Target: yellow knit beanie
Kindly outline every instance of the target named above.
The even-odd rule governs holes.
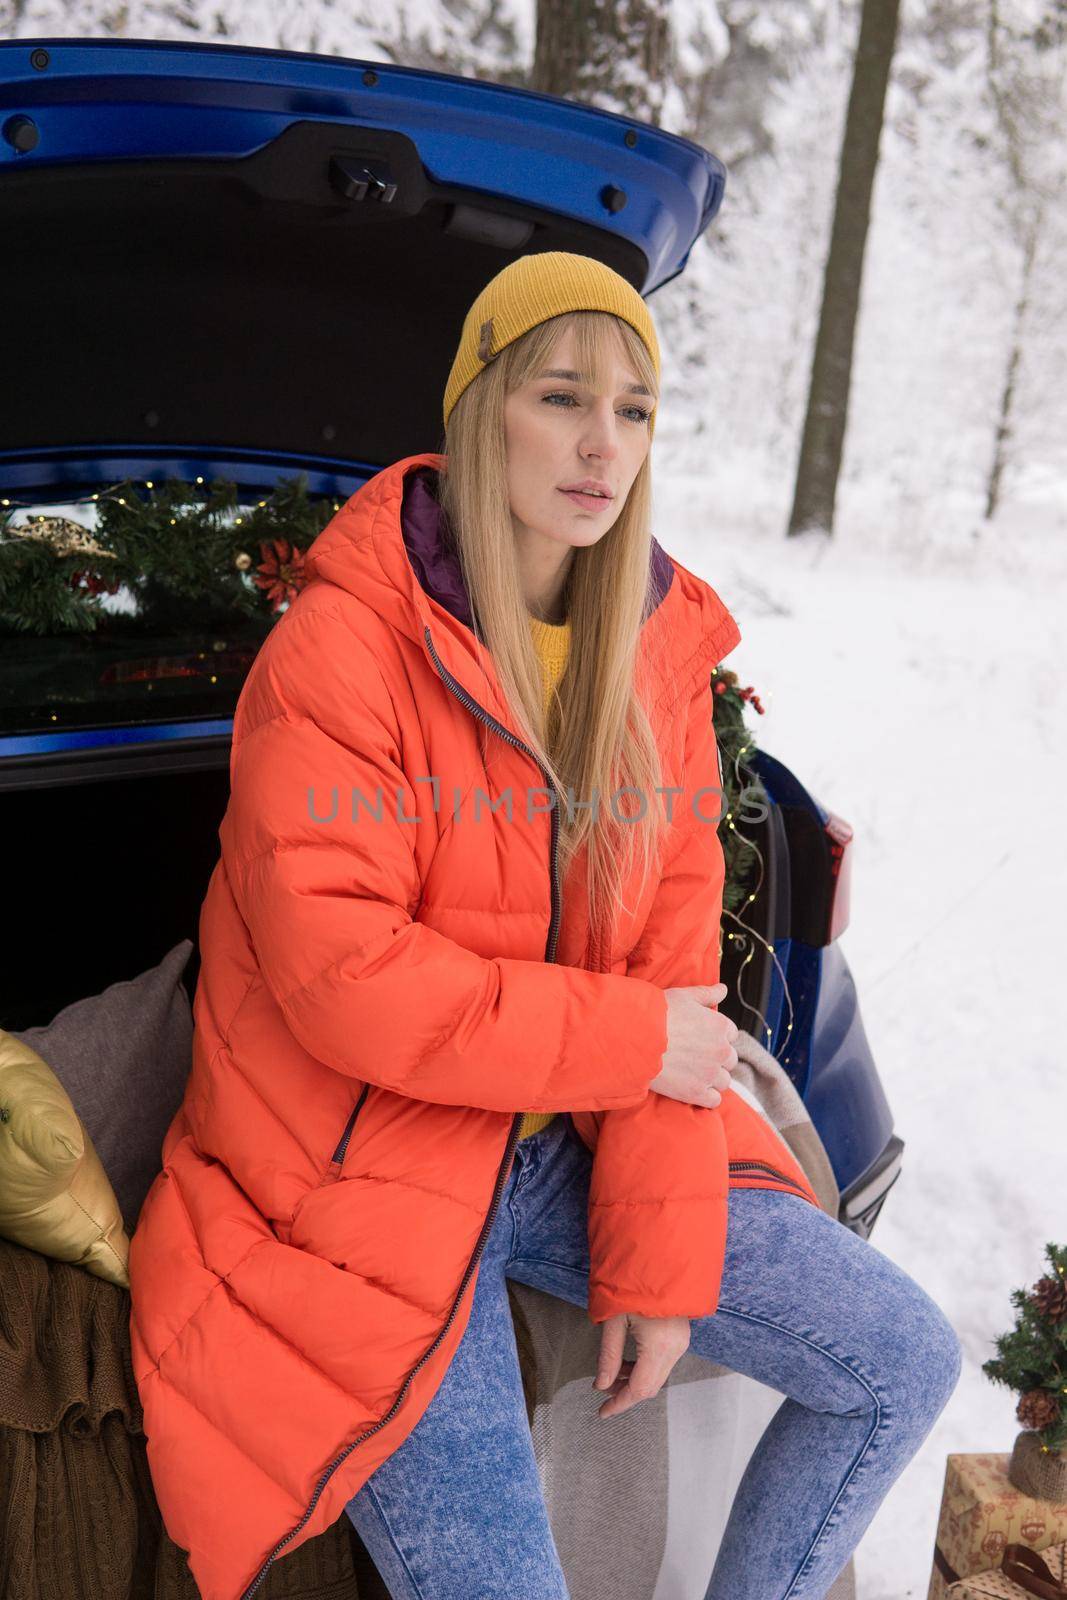
[[[651,356],[658,380],[660,371],[659,345],[653,322],[643,299],[625,278],[595,258],[570,252],[550,251],[521,257],[504,268],[484,287],[468,310],[444,396],[444,420],[446,424],[456,401],[469,384],[504,347],[549,318],[574,310],[596,310],[612,313],[629,323],[642,339]],[[649,419],[650,436],[654,428],[655,407]]]

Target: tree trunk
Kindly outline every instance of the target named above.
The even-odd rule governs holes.
[[[1008,454],[1015,402],[1017,376],[1022,354],[1032,271],[1036,254],[1040,217],[1037,224],[1028,232],[1024,246],[1021,287],[1014,310],[1011,341],[1002,390],[994,442],[993,458],[988,481],[985,520],[992,521],[999,505],[1001,482]]]
[[[1054,159],[1047,169],[1040,156],[1059,132],[1067,58],[1067,0],[1058,0],[1048,7],[1038,28],[1020,32],[1018,15],[1010,25],[1002,16],[998,0],[990,0],[987,30],[987,82],[1004,144],[1004,156],[1012,184],[997,195],[1011,237],[1020,238],[1022,255],[1020,289],[1015,305],[986,492],[985,521],[992,521],[999,506],[1004,472],[1011,459],[1011,444],[1018,404],[1018,376],[1025,348],[1034,271],[1042,230],[1058,203],[1064,187],[1062,162]]]
[[[658,125],[667,80],[670,46],[669,0],[537,0],[534,62],[530,82],[531,89],[591,104]]]
[[[840,157],[837,193],[794,497],[788,528],[790,536],[814,527],[832,533],[834,507],[846,426],[853,350],[872,195],[888,80],[896,41],[899,0],[864,0],[851,90]]]

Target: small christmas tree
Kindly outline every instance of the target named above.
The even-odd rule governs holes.
[[[1059,1454],[1067,1444],[1067,1347],[1067,1249],[1048,1242],[1045,1252],[1051,1271],[1032,1286],[1032,1290],[1015,1289],[1010,1297],[1018,1312],[1014,1329],[995,1340],[998,1356],[985,1362],[982,1369],[992,1381],[1005,1384],[1020,1394],[1016,1414],[1023,1427],[1039,1433],[1042,1452]]]

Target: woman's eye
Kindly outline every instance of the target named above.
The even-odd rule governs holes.
[[[651,413],[649,409],[636,405],[623,408],[628,412],[636,414],[634,418],[638,423],[647,423]],[[574,396],[567,392],[553,392],[541,397],[546,402],[558,400],[574,401]]]

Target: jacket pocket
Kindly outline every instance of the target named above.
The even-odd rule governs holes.
[[[758,1160],[733,1160],[728,1163],[729,1173],[751,1173],[756,1175],[748,1179],[739,1177],[737,1186],[742,1187],[760,1186],[776,1188],[782,1186],[806,1199],[811,1199],[794,1179],[768,1163]]]
[[[343,1164],[348,1144],[358,1116],[365,1102],[371,1085],[365,1084],[354,1106],[347,1119],[343,1132],[330,1160],[330,1167],[326,1176],[336,1175],[335,1169],[339,1169]]]

